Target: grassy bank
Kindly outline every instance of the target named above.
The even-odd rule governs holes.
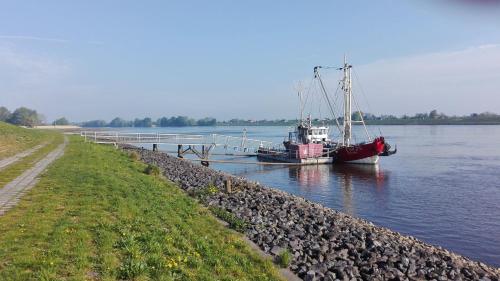
[[[73,136],[64,156],[51,166],[37,185],[21,201],[19,205],[0,218],[0,280],[114,280],[118,279],[155,280],[278,280],[277,271],[270,261],[263,260],[246,245],[238,234],[219,225],[209,212],[173,185],[157,177],[144,174],[145,165],[133,161],[126,155],[113,148],[85,143],[78,137]]]
[[[16,154],[32,147],[41,143],[50,142],[57,133],[52,131],[44,131],[32,129],[27,129],[16,126],[9,124],[0,121],[0,160]]]

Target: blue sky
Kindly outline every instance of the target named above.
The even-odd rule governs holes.
[[[434,108],[450,114],[490,111],[500,112],[500,9],[496,1],[433,0],[325,1],[62,1],[0,1],[0,104],[12,109],[22,105],[34,108],[46,115],[49,121],[62,115],[74,121],[120,116],[125,118],[182,115],[197,117],[212,116],[220,119],[241,118],[291,118],[296,116],[297,100],[293,85],[301,79],[307,84],[312,75],[313,65],[339,65],[345,52],[357,69],[364,92],[362,104],[367,104],[370,112],[402,114],[429,111]],[[477,6],[466,2],[484,3]]]

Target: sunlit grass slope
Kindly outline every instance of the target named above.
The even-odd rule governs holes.
[[[6,158],[36,145],[42,143],[49,141],[54,136],[55,132],[30,129],[23,128],[6,123],[0,121],[0,159]]]
[[[262,259],[243,242],[240,235],[219,225],[209,212],[175,186],[160,178],[144,174],[145,165],[132,160],[125,154],[111,147],[85,143],[78,137],[73,136],[64,156],[51,166],[34,189],[27,194],[18,206],[0,218],[0,280],[114,280],[118,279],[137,280],[279,280],[276,268],[270,261]]]

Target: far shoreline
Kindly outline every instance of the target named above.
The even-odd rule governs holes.
[[[289,127],[294,125],[286,124],[280,124],[266,125],[252,124],[230,125],[219,124],[212,126],[166,126],[136,127],[80,127],[76,126],[71,129],[79,129],[83,131],[90,129],[96,130],[111,129],[120,129],[153,128],[185,128],[189,127],[196,128],[203,128],[226,127]],[[456,123],[434,124],[420,124],[410,123],[406,124],[400,123],[387,123],[383,124],[373,123],[367,123],[366,126],[496,126],[500,125],[500,121],[499,123]],[[52,129],[63,129],[61,128],[53,128],[51,125]],[[362,126],[357,124],[354,126]],[[331,126],[333,124],[327,124]]]

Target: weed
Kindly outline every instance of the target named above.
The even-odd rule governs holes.
[[[125,261],[120,267],[119,271],[119,275],[120,279],[131,280],[132,280],[140,276],[145,272],[147,268],[147,264],[142,260],[133,258],[134,257],[127,257]]]
[[[290,264],[292,260],[292,256],[291,252],[287,249],[283,249],[279,254],[277,258],[278,264],[283,268],[287,268]]]
[[[203,202],[204,201],[209,197],[210,197],[218,193],[219,191],[219,189],[214,185],[212,184],[204,188],[202,188],[196,189],[190,192],[190,195],[193,197],[198,199]]]
[[[210,195],[214,195],[220,190],[214,185],[209,185],[207,188],[207,193]]]
[[[211,206],[209,208],[212,213],[219,218],[227,222],[231,228],[239,232],[243,232],[248,228],[248,224],[243,220],[239,218],[232,213],[231,213],[224,209],[219,207]]]

